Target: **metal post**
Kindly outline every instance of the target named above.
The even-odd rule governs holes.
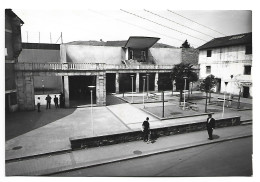
[[[93,120],[93,108],[92,103],[93,105],[92,98],[93,90],[89,91],[91,92],[91,120],[92,128],[91,126],[92,130],[92,136],[94,136],[94,128],[93,125],[94,127]]]
[[[144,98],[145,86],[145,76],[143,76],[143,108],[145,108],[144,102]]]
[[[224,97],[223,106],[222,119],[224,115],[224,111],[225,101],[225,90],[224,93]]]
[[[133,102],[133,79],[134,75],[129,75],[131,76],[132,84],[132,104]]]
[[[149,96],[149,74],[145,74],[147,75],[147,100]]]
[[[94,130],[93,115],[93,88],[94,90],[95,86],[88,86],[90,90],[91,94],[91,122],[92,128],[91,126],[92,130],[92,136],[94,136]]]
[[[186,85],[186,81],[187,77],[184,77],[185,82],[184,87],[184,102],[183,111],[185,108],[185,93]]]
[[[164,89],[162,92],[162,99],[163,105],[162,116],[164,119]]]

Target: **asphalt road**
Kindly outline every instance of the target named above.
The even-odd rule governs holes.
[[[252,137],[245,138],[202,146],[184,150],[167,153],[141,158],[108,164],[94,167],[57,174],[54,176],[94,176],[98,177],[137,176],[168,176],[175,177],[179,176],[184,177],[192,177],[231,176],[251,176],[253,172],[252,171]]]

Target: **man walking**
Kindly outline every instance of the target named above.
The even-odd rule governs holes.
[[[213,135],[212,137],[213,131],[213,130],[215,127],[215,120],[216,119],[212,118],[212,114],[208,114],[208,116],[206,124],[207,129],[209,137],[208,139],[211,140],[213,140]]]
[[[142,125],[143,133],[143,138],[144,142],[150,143],[149,142],[149,138],[150,130],[149,117],[147,117],[145,121],[144,121]]]
[[[46,109],[50,108],[48,109],[50,109],[51,97],[49,95],[49,93],[45,99],[47,102]]]
[[[54,101],[56,110],[59,106],[58,103],[58,99],[55,94]]]

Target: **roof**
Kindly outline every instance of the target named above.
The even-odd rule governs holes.
[[[46,49],[51,50],[60,50],[60,44],[54,44],[38,43],[22,43],[22,48],[25,49],[43,49],[48,50]]]
[[[13,9],[5,9],[5,14],[13,18],[16,17],[19,19],[21,24],[25,24],[24,23],[12,10]]]
[[[128,47],[136,49],[147,48],[149,48],[153,46],[160,38],[152,37],[144,37],[134,36],[130,36],[124,47]]]
[[[241,45],[252,44],[252,32],[248,33],[240,34],[228,36],[225,37],[215,38],[208,42],[198,48],[199,50],[212,48],[223,47],[231,46],[236,45]]]
[[[81,45],[98,46],[103,46],[120,47],[125,47],[125,46],[127,42],[127,40],[108,41],[106,42],[102,41],[98,41],[92,40],[90,41],[75,41],[66,43],[64,44],[75,45]],[[160,43],[156,43],[151,46],[154,48],[176,48],[176,47],[165,44]]]

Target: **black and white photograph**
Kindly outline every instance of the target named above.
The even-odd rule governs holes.
[[[253,55],[256,51],[255,43],[252,38],[260,32],[253,32],[253,16],[256,10],[251,6],[223,9],[219,3],[214,9],[192,9],[191,5],[176,7],[173,1],[167,1],[168,5],[163,7],[138,5],[138,1],[133,0],[130,6],[124,5],[117,1],[117,6],[104,7],[109,3],[92,7],[87,2],[73,6],[46,8],[53,2],[47,1],[43,7],[33,5],[26,8],[25,3],[20,6],[10,3],[1,8],[4,30],[5,45],[1,49],[5,57],[5,61],[2,67],[2,102],[6,103],[2,110],[3,150],[2,173],[4,180],[31,177],[58,179],[65,177],[133,177],[137,180],[145,180],[139,177],[170,177],[166,180],[174,180],[179,177],[191,180],[195,177],[240,177],[248,181],[256,175],[253,139],[253,99],[258,94],[253,83],[253,73],[257,73],[257,65],[252,63]],[[213,1],[200,1],[213,5]]]

